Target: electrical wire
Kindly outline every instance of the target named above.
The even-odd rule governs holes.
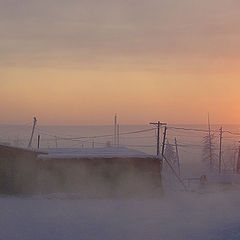
[[[53,137],[57,137],[58,139],[67,140],[71,140],[88,139],[103,138],[108,137],[113,137],[116,135],[112,134],[100,135],[90,136],[74,137],[63,137],[55,135],[50,134],[42,131],[40,129],[39,132],[45,135],[51,136]],[[126,135],[136,134],[140,133],[147,132],[155,130],[154,128],[150,128],[152,129],[147,129],[135,131],[129,132],[120,133],[119,136]]]

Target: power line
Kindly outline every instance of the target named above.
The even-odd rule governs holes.
[[[155,139],[156,137],[154,134],[153,136],[149,136],[137,137],[138,136],[134,137],[126,137],[126,139]],[[124,136],[123,139],[125,139]]]
[[[236,135],[240,136],[240,133],[233,132],[226,130],[222,132],[227,133],[228,133],[232,135]]]
[[[156,146],[152,145],[133,145],[125,144],[127,145],[121,144],[121,146],[130,147],[140,147],[149,148],[153,148]]]
[[[90,136],[74,137],[62,137],[60,136],[47,133],[40,130],[39,131],[39,132],[45,135],[51,136],[53,137],[57,137],[58,139],[67,140],[74,140],[87,139],[91,138],[91,139],[95,138],[99,138],[112,137],[115,135],[113,134],[100,135]],[[129,132],[119,133],[119,135],[127,135],[136,134],[140,133],[147,132],[155,130],[156,129],[152,128],[150,129],[146,129],[135,131]]]
[[[190,128],[176,127],[168,127],[169,129],[180,130],[189,131],[204,132],[208,133],[210,131],[208,130],[202,129]],[[219,132],[216,130],[211,130],[211,132]]]
[[[205,129],[189,128],[177,127],[168,127],[168,129],[172,130],[171,129],[177,130],[192,131],[201,132],[208,133],[210,131],[209,130]],[[224,130],[223,133],[228,133],[232,135],[235,135],[240,136],[240,132],[233,132],[228,130]],[[212,132],[217,133],[220,131],[218,130],[210,130],[211,133]]]

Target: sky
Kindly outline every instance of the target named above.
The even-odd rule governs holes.
[[[35,115],[41,124],[73,125],[92,124],[111,124],[114,114],[118,113],[121,124],[146,124],[151,121],[163,121],[174,124],[205,123],[209,112],[213,123],[226,123],[240,124],[240,27],[240,0],[127,0],[67,0],[0,0],[0,124],[23,124],[30,121]]]

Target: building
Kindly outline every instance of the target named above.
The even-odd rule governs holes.
[[[162,191],[161,184],[161,169],[162,163],[160,159],[142,152],[122,147],[118,148],[109,147],[105,148],[66,148],[30,149],[18,148],[4,145],[0,145],[0,192],[7,194],[34,194],[63,193],[77,193],[83,198],[121,197],[156,197],[161,196]]]

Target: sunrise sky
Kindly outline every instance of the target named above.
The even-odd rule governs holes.
[[[159,120],[177,124],[190,123],[205,123],[208,111],[214,123],[240,123],[240,0],[234,0],[114,0],[0,0],[0,123],[19,124],[31,121],[33,116],[37,116],[41,124],[110,124],[116,111],[120,117],[122,124],[142,124]]]

